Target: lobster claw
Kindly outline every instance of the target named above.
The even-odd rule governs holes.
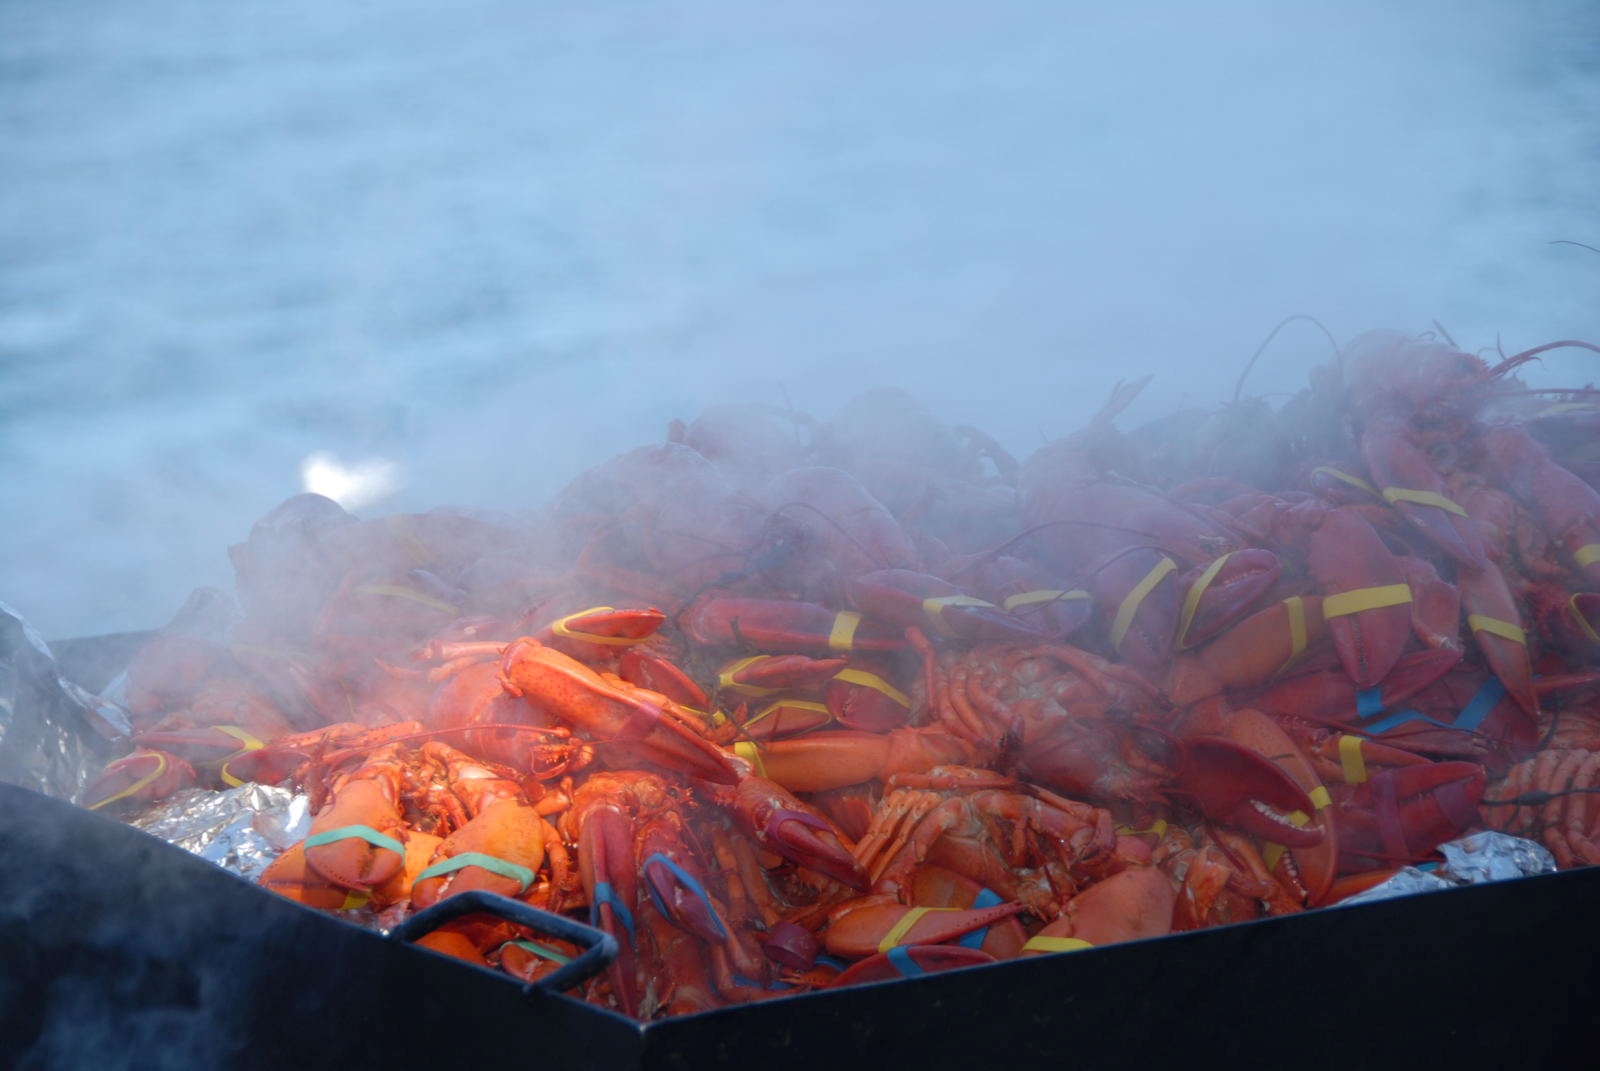
[[[1107,642],[1119,658],[1145,670],[1157,670],[1168,662],[1177,633],[1180,608],[1175,561],[1155,547],[1136,546],[1122,549],[1095,566],[1088,586],[1096,607],[1108,622]]]
[[[851,585],[851,600],[866,615],[904,627],[924,628],[938,635],[966,642],[1042,642],[1048,637],[1023,619],[991,603],[967,594],[958,587],[936,577],[905,569],[883,569],[860,576]]]
[[[769,652],[817,653],[882,652],[899,651],[906,646],[903,629],[866,619],[854,611],[837,612],[816,603],[777,599],[736,598],[712,594],[698,598],[679,615],[678,622],[686,635],[696,643],[712,646],[745,646]]]
[[[597,647],[630,646],[643,642],[655,634],[666,619],[666,613],[656,608],[618,608],[599,606],[563,616],[540,630],[537,636],[541,641],[576,654],[585,654]]]
[[[718,682],[721,690],[744,696],[760,698],[785,690],[817,687],[827,682],[845,667],[847,660],[842,658],[817,659],[798,654],[748,656],[727,664],[719,671]]]
[[[867,982],[895,980],[948,970],[996,962],[995,957],[985,951],[957,945],[914,945],[895,947],[854,964],[833,980],[831,988]]]
[[[123,801],[149,802],[159,800],[195,783],[196,773],[189,763],[167,752],[146,747],[142,747],[110,763],[100,775],[83,790],[80,805],[92,810]]]
[[[904,725],[912,708],[912,700],[882,676],[860,667],[850,667],[839,671],[825,686],[824,694],[828,711],[838,723],[849,729],[883,733]]]
[[[547,825],[533,808],[513,799],[497,799],[438,845],[430,865],[416,877],[411,898],[416,909],[425,908],[448,896],[476,889],[518,898],[530,890],[545,856]]]
[[[1219,634],[1244,616],[1245,612],[1278,580],[1282,564],[1272,551],[1258,548],[1246,548],[1223,554],[1204,569],[1179,577],[1186,590],[1180,613],[1176,641],[1177,650],[1185,650],[1194,647]]]
[[[238,725],[208,725],[195,727],[147,731],[136,735],[133,740],[142,747],[155,748],[170,754],[177,754],[192,762],[204,764],[220,764],[262,747],[264,743],[246,728]]]
[[[618,661],[618,675],[627,683],[662,694],[682,706],[700,710],[708,709],[711,701],[703,688],[667,658],[646,649],[631,647],[623,651]]]
[[[672,924],[712,944],[728,941],[729,930],[706,890],[706,874],[689,845],[682,819],[674,812],[664,812],[646,822],[638,835],[637,851],[641,861],[639,869],[645,889],[660,912]]]
[[[1413,594],[1400,561],[1389,551],[1373,527],[1357,514],[1341,510],[1327,510],[1310,536],[1308,561],[1313,575],[1323,592],[1322,613],[1344,670],[1360,688],[1371,688],[1384,679],[1404,652],[1411,633]]]
[[[808,807],[775,782],[752,774],[743,778],[733,790],[732,809],[739,822],[764,847],[801,866],[831,878],[859,891],[864,891],[869,883],[866,873],[855,859],[843,846],[833,826],[819,813]]]
[[[629,750],[655,765],[723,784],[733,783],[738,776],[727,753],[689,727],[689,716],[663,695],[632,686],[615,678],[608,679],[569,656],[525,637],[508,645],[500,668],[504,686],[510,694],[527,698],[561,720],[597,738]]]
[[[405,864],[404,831],[397,788],[378,779],[352,779],[336,789],[334,799],[314,819],[304,845],[307,866],[333,885],[364,892],[396,875]]]
[[[1478,807],[1487,781],[1484,767],[1472,762],[1451,761],[1393,768],[1381,771],[1339,799],[1346,828],[1351,831],[1344,861],[1359,860],[1370,866],[1373,859],[1388,863],[1421,859],[1435,850],[1437,845],[1479,823]]]
[[[1176,780],[1168,792],[1189,798],[1208,819],[1292,848],[1318,844],[1325,834],[1320,826],[1297,824],[1292,816],[1314,814],[1317,808],[1311,798],[1291,777],[1259,752],[1218,736],[1199,736],[1175,741],[1179,757]]]
[[[824,945],[830,954],[850,958],[860,958],[901,946],[943,944],[1011,917],[1024,910],[1024,905],[1016,902],[975,909],[909,907],[884,897],[871,897],[840,906],[831,914]]]

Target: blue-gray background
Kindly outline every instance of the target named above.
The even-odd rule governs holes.
[[[1577,0],[1287,3],[779,2],[168,0],[0,0],[0,595],[52,637],[149,626],[166,620],[192,585],[230,581],[224,547],[302,482],[308,457],[347,467],[388,463],[392,487],[365,510],[537,504],[583,467],[662,435],[666,422],[718,399],[785,401],[825,417],[858,389],[886,383],[911,387],[945,418],[979,424],[1020,452],[1082,423],[1120,378],[1157,373],[1125,428],[1185,404],[1218,404],[1270,326],[1292,312],[1316,314],[1342,341],[1371,326],[1427,330],[1436,319],[1469,349],[1599,335],[1600,256],[1550,240],[1600,241],[1600,5]],[[1303,326],[1279,339],[1249,384],[1257,393],[1297,390],[1328,347]],[[1585,354],[1555,357],[1538,375],[1565,384],[1595,379]]]

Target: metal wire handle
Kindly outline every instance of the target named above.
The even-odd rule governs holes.
[[[443,925],[468,914],[489,913],[549,936],[568,941],[584,949],[582,954],[543,979],[525,984],[524,994],[531,997],[535,992],[561,992],[576,986],[607,967],[618,955],[619,947],[613,936],[592,927],[504,896],[481,890],[471,890],[451,896],[409,918],[391,931],[391,937],[410,944]]]

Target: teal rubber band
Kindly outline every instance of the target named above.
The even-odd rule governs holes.
[[[509,943],[544,959],[563,965],[570,963],[572,958],[552,947],[535,942],[523,940],[517,940]]]
[[[534,882],[536,874],[527,868],[488,854],[473,852],[466,852],[430,865],[417,876],[416,881],[437,877],[471,866],[486,870],[500,876],[516,880],[520,883],[518,894],[525,892]]]
[[[306,838],[303,847],[308,849],[338,842],[349,839],[358,839],[368,843],[375,847],[392,851],[404,857],[405,853],[404,845],[400,841],[381,833],[366,825],[351,825],[323,832]]]

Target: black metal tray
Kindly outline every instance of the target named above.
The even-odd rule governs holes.
[[[26,790],[0,783],[0,1063],[21,1068],[346,1066],[399,1069],[449,1067],[704,1068],[1078,1068],[1167,1067],[1215,1058],[1236,1067],[1401,1067],[1413,1059],[1469,1066],[1594,1067],[1600,868],[1546,876],[876,985],[782,999],[643,1026],[562,995],[525,991],[514,981],[363,930],[282,900],[128,826]]]

